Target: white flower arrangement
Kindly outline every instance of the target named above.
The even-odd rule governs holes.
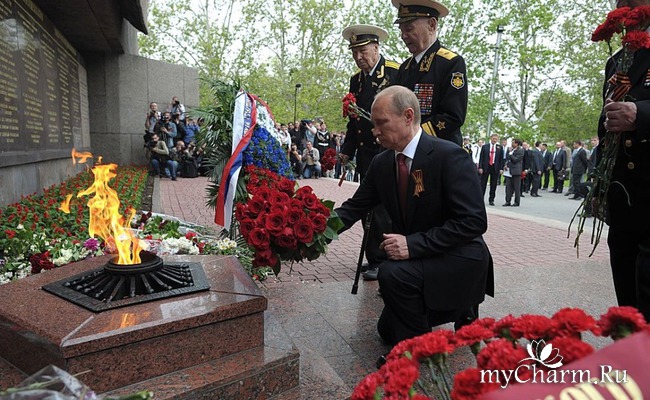
[[[162,240],[160,248],[162,254],[181,254],[198,255],[199,251],[198,247],[192,241],[185,238],[185,237],[177,238],[167,238]]]

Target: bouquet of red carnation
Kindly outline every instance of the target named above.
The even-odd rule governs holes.
[[[333,169],[336,163],[336,153],[335,149],[331,148],[330,148],[325,151],[325,152],[320,161],[321,162],[321,166],[323,171],[329,171]]]
[[[534,376],[540,380],[559,371],[555,369],[587,356],[595,351],[591,345],[581,340],[585,332],[618,340],[643,330],[650,332],[650,327],[639,312],[634,307],[613,307],[597,321],[579,308],[563,308],[551,317],[537,315],[507,316],[498,321],[492,318],[479,319],[455,332],[448,330],[438,330],[399,342],[387,356],[387,362],[377,371],[363,379],[357,386],[351,396],[351,400],[402,399],[474,400],[503,387],[502,382],[486,371],[516,371],[517,379],[509,383],[516,384],[531,382]],[[468,368],[452,376],[447,361],[449,355],[463,346],[469,346],[476,359],[476,367]],[[423,382],[420,375],[421,365],[426,367],[433,382]]]
[[[247,185],[250,198],[247,202],[236,204],[235,216],[238,221],[241,235],[256,253],[252,264],[256,267],[269,266],[275,273],[279,274],[281,261],[299,262],[305,259],[314,260],[327,251],[327,245],[330,241],[338,238],[337,232],[342,228],[343,223],[333,210],[334,202],[321,200],[314,194],[311,187],[307,186],[296,189],[295,182],[265,170],[253,167],[250,171],[250,179]]]
[[[342,99],[343,105],[343,118],[347,118],[349,116],[352,118],[357,118],[362,117],[370,121],[370,113],[357,105],[356,102],[356,98],[353,93],[349,93]]]

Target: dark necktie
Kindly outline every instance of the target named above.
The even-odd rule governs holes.
[[[398,189],[400,208],[403,221],[406,222],[406,205],[407,197],[408,181],[409,171],[408,166],[406,162],[407,157],[403,154],[399,153],[396,158],[397,164],[398,177],[397,181],[398,185]]]

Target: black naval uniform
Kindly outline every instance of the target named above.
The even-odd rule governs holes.
[[[356,170],[359,174],[362,180],[372,159],[372,158],[380,152],[382,148],[377,142],[372,133],[373,126],[371,122],[361,117],[354,118],[350,117],[348,122],[346,135],[341,152],[346,155],[351,159],[356,155]],[[350,82],[350,93],[354,93],[358,106],[369,112],[376,94],[386,87],[394,83],[398,72],[399,64],[393,61],[386,61],[381,55],[379,61],[371,77],[366,78],[364,72],[360,71],[351,77]]]
[[[646,320],[650,320],[650,211],[648,207],[650,203],[650,50],[642,49],[635,53],[633,62],[628,71],[631,87],[627,98],[637,105],[636,131],[624,132],[619,135],[620,145],[614,168],[612,181],[620,183],[611,185],[609,189],[607,217],[609,225],[608,243],[610,250],[610,259],[615,289],[618,302],[621,306],[627,305],[636,307],[643,313]],[[623,52],[619,52],[609,59],[606,68],[606,77],[613,82],[617,64]],[[604,140],[606,131],[603,125],[605,118],[604,111],[599,118],[599,159],[605,151],[607,144]],[[605,99],[608,86],[606,81],[603,92]]]
[[[459,55],[442,47],[437,39],[423,56],[418,64],[413,55],[405,61],[400,66],[396,84],[410,88],[416,95],[420,104],[422,120],[422,127],[425,132],[456,143],[462,147],[462,140],[461,127],[465,120],[467,110],[468,92],[466,77],[466,67],[464,59]]]
[[[372,131],[373,126],[371,122],[361,117],[354,118],[350,117],[348,122],[346,135],[341,152],[351,159],[356,155],[356,170],[360,176],[360,180],[363,180],[372,159],[382,151],[382,147],[377,143]],[[372,75],[366,78],[362,70],[351,77],[350,84],[350,93],[354,93],[358,106],[369,112],[376,94],[386,87],[394,83],[400,65],[393,61],[386,60],[381,56]],[[383,206],[379,205],[373,210],[365,253],[372,269],[385,258],[385,253],[378,248],[383,240],[383,233],[389,232],[391,225],[390,218]]]

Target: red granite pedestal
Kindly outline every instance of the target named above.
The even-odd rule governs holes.
[[[0,376],[3,387],[18,382],[5,382],[31,374],[49,364],[54,364],[74,374],[87,371],[80,379],[95,391],[122,394],[146,389],[154,391],[156,399],[266,399],[297,386],[299,375],[299,353],[274,319],[266,313],[267,301],[235,258],[219,256],[170,256],[164,259],[173,262],[200,262],[210,282],[211,290],[94,313],[42,290],[41,286],[103,265],[108,258],[95,258],[29,277],[0,287]]]

